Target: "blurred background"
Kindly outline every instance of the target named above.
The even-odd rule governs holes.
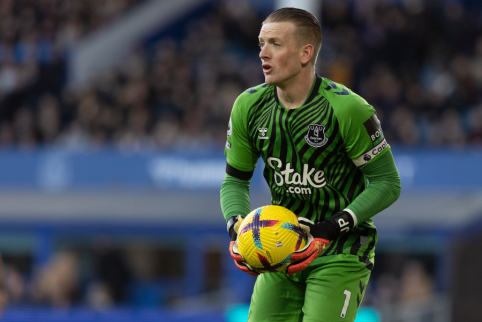
[[[373,218],[379,232],[376,263],[356,322],[442,322],[477,321],[481,320],[482,256],[482,2],[475,0],[336,0],[310,1],[262,0],[0,0],[0,250],[3,260],[3,285],[9,302],[0,319],[7,321],[245,321],[254,278],[237,270],[228,253],[229,238],[219,204],[219,190],[225,171],[224,145],[231,106],[241,92],[264,81],[258,54],[257,38],[262,20],[277,7],[302,6],[317,16],[322,24],[323,44],[316,68],[319,74],[353,89],[377,109],[387,140],[391,145],[402,181],[402,195],[394,205]],[[269,191],[258,166],[251,184],[251,208],[270,203]]]

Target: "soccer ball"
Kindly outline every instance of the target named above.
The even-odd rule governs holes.
[[[245,262],[253,268],[260,272],[273,272],[284,271],[291,262],[291,255],[293,252],[303,248],[306,243],[306,238],[305,234],[298,224],[297,217],[293,212],[283,207],[274,205],[257,208],[246,216],[239,228],[237,240],[238,250]]]

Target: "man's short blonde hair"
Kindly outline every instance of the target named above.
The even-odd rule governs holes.
[[[279,9],[270,14],[263,22],[262,25],[272,22],[291,22],[295,25],[298,38],[304,44],[311,44],[314,48],[314,53],[311,61],[315,64],[319,52],[322,44],[322,33],[320,24],[316,17],[307,11],[296,8],[287,7]]]

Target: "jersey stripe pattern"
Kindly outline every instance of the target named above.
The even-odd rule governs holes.
[[[241,95],[243,110],[242,114],[247,121],[240,126],[234,119],[231,127],[246,126],[243,129],[252,153],[262,158],[264,162],[263,175],[270,188],[272,199],[272,204],[286,207],[299,216],[305,217],[316,222],[321,221],[346,208],[367,186],[366,178],[352,160],[354,152],[358,158],[372,145],[361,144],[355,145],[360,151],[347,153],[347,135],[343,135],[341,127],[346,128],[341,110],[354,99],[349,96],[360,97],[343,86],[317,76],[307,99],[301,107],[294,109],[286,109],[280,104],[275,87],[264,84],[250,89]],[[374,250],[377,239],[376,229],[372,221],[368,220],[330,244],[322,255],[330,255],[342,253],[356,255],[369,266],[374,255]],[[243,150],[236,151],[236,138],[228,137],[232,150],[224,150],[228,157],[228,163],[235,158],[235,153],[247,153]],[[363,125],[375,111],[370,107],[362,116],[358,123]],[[371,143],[368,133],[356,140]]]

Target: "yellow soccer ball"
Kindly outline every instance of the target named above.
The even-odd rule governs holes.
[[[258,271],[263,272],[273,272],[284,271],[291,262],[290,258],[292,253],[305,247],[306,242],[306,238],[305,234],[298,224],[297,217],[293,212],[283,207],[274,205],[257,208],[246,216],[239,228],[237,240],[238,250],[245,262]]]

